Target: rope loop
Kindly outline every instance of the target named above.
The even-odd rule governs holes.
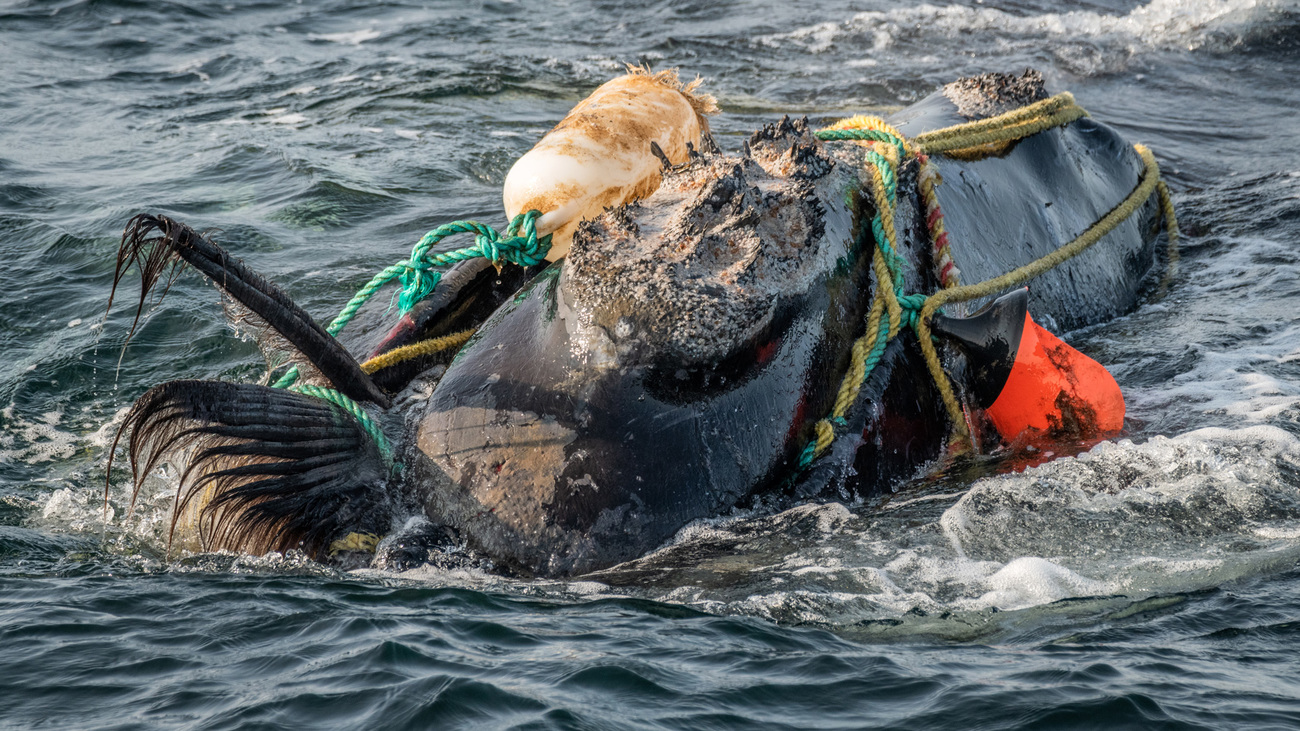
[[[835,439],[835,427],[847,428],[846,414],[889,343],[905,327],[916,331],[929,371],[944,402],[958,442],[969,441],[963,411],[944,372],[929,327],[929,321],[941,305],[988,296],[1020,284],[1068,260],[1094,244],[1148,200],[1154,192],[1158,194],[1170,243],[1170,262],[1175,261],[1178,230],[1171,201],[1153,156],[1142,144],[1134,147],[1147,168],[1137,187],[1111,211],[1070,242],[1043,257],[999,277],[974,285],[962,286],[951,256],[949,238],[934,188],[942,181],[928,155],[948,152],[960,154],[1024,138],[1050,128],[1066,125],[1088,114],[1068,92],[995,117],[924,133],[910,141],[879,117],[854,116],[814,133],[823,141],[856,141],[865,145],[866,185],[877,209],[869,227],[875,240],[872,265],[877,285],[863,335],[853,344],[849,365],[830,414],[814,424],[814,437],[801,452],[797,461],[800,473],[828,450]],[[907,293],[903,271],[906,263],[898,250],[894,220],[897,195],[898,167],[914,157],[918,162],[918,193],[925,205],[926,227],[931,238],[933,263],[942,289],[935,294]]]
[[[538,237],[535,221],[542,216],[541,211],[531,210],[512,218],[504,235],[490,226],[474,221],[455,221],[441,226],[425,234],[413,248],[409,259],[398,265],[404,269],[400,277],[401,291],[398,297],[399,312],[405,314],[434,291],[442,276],[441,269],[458,262],[474,258],[485,258],[499,268],[503,261],[527,267],[541,263],[550,249],[551,235]],[[430,249],[447,237],[461,233],[475,233],[474,245],[434,255],[430,255]]]
[[[358,421],[366,433],[374,440],[385,463],[391,469],[394,465],[394,455],[391,446],[381,428],[357,402],[344,394],[334,389],[304,384],[289,387],[291,391],[324,400],[350,415]]]

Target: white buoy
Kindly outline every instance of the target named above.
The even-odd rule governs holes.
[[[679,164],[688,160],[688,142],[698,151],[708,133],[707,115],[718,111],[713,97],[695,92],[701,80],[682,85],[675,69],[654,73],[640,67],[629,67],[629,73],[603,84],[579,104],[510,169],[503,187],[504,204],[509,217],[535,208],[544,214],[538,221],[538,234],[554,234],[547,258],[554,261],[567,253],[574,230],[582,220],[598,216],[604,209],[640,199],[655,191],[660,184],[662,163],[651,151],[651,141],[657,144],[671,163]]]

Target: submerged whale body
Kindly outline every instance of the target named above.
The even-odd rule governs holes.
[[[256,551],[300,547],[317,556],[350,532],[388,533],[402,513],[422,512],[440,535],[450,535],[504,568],[530,575],[573,575],[604,568],[651,551],[688,523],[768,495],[783,499],[869,494],[931,465],[941,454],[951,428],[911,331],[893,339],[845,419],[849,434],[803,474],[795,467],[816,421],[829,412],[873,294],[870,194],[864,189],[864,149],[856,144],[819,142],[804,121],[784,119],[753,134],[739,154],[700,154],[666,172],[657,191],[578,226],[566,259],[544,267],[498,274],[482,263],[455,268],[389,346],[476,325],[477,331],[449,363],[426,359],[369,374],[343,362],[319,363],[317,377],[363,401],[372,387],[392,397],[403,425],[397,451],[401,472],[384,478],[380,455],[355,424],[300,394],[240,384],[165,384],[145,395],[128,417],[133,461],[148,467],[186,446],[191,457],[176,524],[195,526],[206,547]],[[1143,162],[1114,130],[1087,117],[1016,142],[982,160],[936,157],[953,260],[968,281],[987,279],[1048,253],[1099,219],[1135,188]],[[1089,250],[1033,282],[1030,306],[1039,321],[1072,330],[1131,310],[1155,261],[1156,207],[1154,199]],[[254,283],[242,301],[304,354],[327,347],[290,301],[211,245],[163,218],[161,242],[219,282],[217,271]],[[1044,96],[1040,85],[1021,81],[990,92],[987,84],[953,84],[890,119],[907,135],[999,113]],[[898,246],[914,290],[937,290],[912,163],[899,169]],[[260,310],[253,294],[269,291]]]

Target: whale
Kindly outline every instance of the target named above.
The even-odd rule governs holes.
[[[808,120],[783,118],[755,131],[737,151],[695,150],[682,162],[665,161],[658,189],[636,200],[607,208],[574,228],[567,252],[556,261],[500,269],[481,259],[451,267],[434,291],[385,336],[377,353],[470,330],[463,345],[369,371],[284,293],[208,238],[165,216],[139,216],[124,233],[116,281],[133,262],[142,269],[145,291],[159,282],[163,265],[180,258],[221,287],[301,366],[306,381],[330,387],[365,407],[361,415],[306,393],[257,384],[180,381],[156,386],[139,399],[123,423],[135,484],[164,461],[181,464],[172,528],[202,550],[301,551],[321,560],[386,539],[380,546],[467,550],[512,575],[547,577],[583,575],[643,556],[693,522],[743,508],[771,509],[798,501],[866,498],[940,466],[954,429],[915,332],[906,329],[890,341],[841,420],[842,437],[810,465],[802,458],[820,420],[831,410],[877,287],[865,145],[819,140]],[[1086,116],[980,153],[932,156],[954,264],[968,282],[989,279],[1050,253],[1112,210],[1140,182],[1144,163],[1116,129]],[[1063,332],[1110,320],[1135,308],[1159,271],[1159,204],[1153,197],[1087,251],[1036,277],[1020,300],[1047,329]],[[1028,73],[961,80],[888,117],[907,136],[995,115],[1047,98],[1039,76]],[[898,168],[897,255],[911,287],[922,294],[941,290],[914,161]],[[975,370],[960,348],[944,347],[944,365],[958,383]],[[953,318],[972,315],[991,298],[948,309]]]

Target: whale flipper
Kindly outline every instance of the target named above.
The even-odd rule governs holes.
[[[957,345],[966,356],[970,387],[980,408],[987,408],[997,399],[1012,372],[1025,324],[1025,316],[1028,310],[1028,288],[1021,288],[999,298],[969,317],[951,317],[940,314],[933,318],[931,326],[934,334]]]

